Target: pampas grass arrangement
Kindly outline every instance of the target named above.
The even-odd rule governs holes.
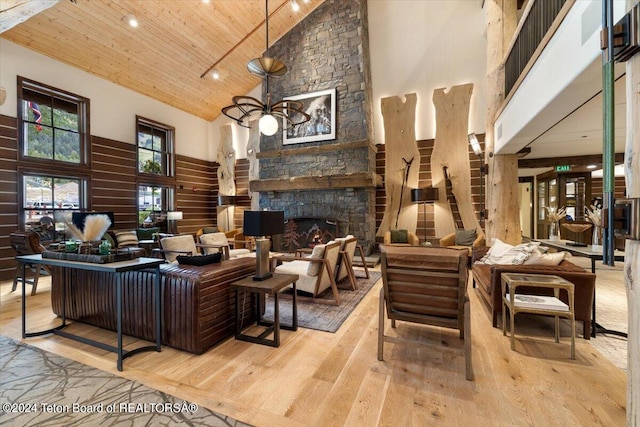
[[[89,215],[85,217],[84,231],[80,231],[76,226],[67,222],[67,226],[75,238],[76,238],[84,242],[99,241],[111,224],[111,221],[107,215],[101,214],[94,215]]]

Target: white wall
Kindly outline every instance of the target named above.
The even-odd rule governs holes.
[[[215,160],[215,150],[211,151],[209,141],[210,123],[197,117],[78,69],[53,60],[32,50],[27,49],[0,38],[0,84],[7,90],[7,99],[0,109],[0,114],[17,117],[16,87],[18,75],[45,84],[85,97],[90,99],[91,129],[92,135],[129,143],[135,144],[135,116],[139,115],[176,128],[176,153],[204,160]]]
[[[384,142],[384,133],[380,102],[381,98],[389,96],[400,96],[415,92],[418,97],[416,116],[416,139],[431,139],[435,137],[435,112],[432,99],[434,89],[468,83],[474,83],[469,122],[469,132],[484,133],[485,111],[486,49],[485,14],[478,1],[462,0],[369,0],[368,5],[372,79],[373,83],[373,107],[376,144]]]

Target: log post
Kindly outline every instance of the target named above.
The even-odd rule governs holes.
[[[260,134],[258,124],[258,120],[252,120],[249,124],[250,126],[246,156],[249,162],[249,182],[256,180],[259,180],[259,160],[256,155],[260,152]],[[259,192],[253,192],[250,188],[248,194],[251,199],[251,210],[259,210]]]
[[[383,219],[376,235],[378,237],[383,237],[386,231],[394,229],[405,229],[415,233],[417,224],[417,205],[411,202],[410,189],[417,188],[420,165],[420,157],[415,136],[415,114],[417,99],[417,94],[406,94],[404,103],[399,96],[383,98],[381,102],[385,133],[385,180],[386,204]]]
[[[493,237],[512,244],[517,244],[521,242],[521,230],[519,214],[519,196],[517,170],[517,155],[494,155],[495,140],[494,135],[494,126],[496,114],[505,98],[504,84],[505,80],[504,69],[504,60],[506,53],[506,49],[515,31],[517,23],[517,7],[516,0],[487,0],[485,4],[487,20],[487,74],[486,103],[487,111],[485,123],[485,162],[489,168],[487,179],[486,205],[488,212],[485,224],[488,243]]]
[[[627,374],[628,378],[627,395],[627,426],[640,426],[640,286],[640,240],[625,240],[625,258],[624,273],[628,305],[628,351]],[[627,197],[640,198],[640,53],[638,53],[626,63],[626,97],[627,101],[626,114],[625,180]],[[638,0],[627,0],[627,10],[638,4]]]

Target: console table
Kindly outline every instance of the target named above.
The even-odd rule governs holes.
[[[574,246],[569,244],[567,240],[534,239],[534,241],[540,242],[543,245],[559,250],[568,252],[576,256],[589,258],[591,261],[591,272],[595,274],[596,272],[595,262],[598,260],[603,260],[603,250],[601,246],[599,250],[594,250],[593,245],[581,246]],[[596,289],[594,286],[594,294],[592,312],[592,330],[591,335],[595,338],[597,333],[603,333],[620,336],[626,338],[627,334],[623,332],[608,329],[603,327],[596,322]],[[614,250],[614,261],[624,261],[624,251]]]
[[[164,263],[164,260],[153,258],[142,258],[103,264],[75,261],[47,258],[42,258],[41,254],[33,255],[17,256],[16,260],[20,265],[23,280],[26,274],[25,266],[29,264],[35,264],[61,267],[66,269],[87,270],[108,273],[114,273],[116,278],[116,286],[115,301],[117,316],[117,347],[66,332],[62,330],[67,326],[66,311],[66,281],[67,275],[63,273],[63,293],[62,324],[53,328],[36,332],[26,332],[26,287],[24,279],[22,285],[22,338],[45,335],[52,333],[106,350],[118,354],[117,369],[122,372],[123,366],[123,359],[145,351],[161,351],[162,339],[162,316],[160,274],[160,265]],[[122,338],[122,281],[121,274],[128,271],[145,269],[155,268],[154,293],[155,335],[156,341],[155,345],[142,347],[127,351],[123,349]],[[73,288],[73,283],[68,284]]]

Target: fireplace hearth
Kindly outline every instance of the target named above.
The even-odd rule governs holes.
[[[339,237],[338,221],[336,219],[320,218],[304,218],[290,218],[285,221],[285,234],[273,236],[273,250],[277,252],[293,252],[299,249],[312,248],[317,244],[322,244]]]

